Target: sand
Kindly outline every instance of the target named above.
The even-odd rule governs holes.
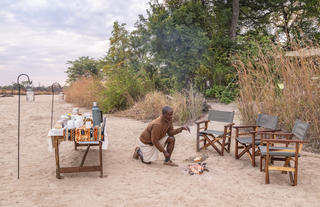
[[[264,173],[259,171],[258,167],[252,167],[247,156],[235,161],[233,144],[231,154],[227,153],[222,158],[211,148],[200,153],[208,153],[207,166],[210,171],[203,174],[190,176],[185,170],[188,164],[184,160],[191,156],[197,155],[195,148],[196,144],[196,128],[195,124],[190,125],[191,134],[184,131],[176,136],[176,145],[172,158],[180,166],[176,168],[162,165],[162,159],[150,165],[146,165],[132,158],[137,138],[148,123],[130,119],[115,117],[107,114],[109,142],[108,150],[103,150],[104,178],[99,178],[99,172],[64,174],[62,180],[56,179],[54,152],[48,152],[47,134],[50,127],[51,97],[44,95],[35,97],[35,102],[26,102],[24,95],[21,99],[21,120],[20,179],[17,178],[17,97],[0,98],[0,128],[1,132],[0,147],[0,206],[71,206],[100,206],[104,207],[127,206],[258,206],[320,206],[320,158],[319,154],[304,152],[299,160],[299,169],[298,186],[290,186],[288,176],[279,172],[271,172],[269,185],[264,184]],[[75,151],[72,142],[61,142],[60,151],[61,166],[78,166],[85,148]],[[73,106],[55,98],[54,121],[61,115],[72,111]],[[239,113],[235,105],[213,104],[213,109],[236,110],[235,124],[240,124]],[[89,152],[85,165],[98,164],[98,150],[94,147]],[[90,112],[88,109],[80,108],[80,112]]]

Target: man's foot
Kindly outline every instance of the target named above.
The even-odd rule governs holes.
[[[163,164],[165,165],[168,165],[174,167],[178,167],[178,164],[174,163],[174,162],[170,160],[166,162],[165,160]]]
[[[139,159],[139,154],[138,153],[140,149],[139,147],[136,147],[133,155],[133,158],[137,160]]]
[[[143,161],[143,158],[142,153],[139,147],[136,147],[134,152],[133,157],[134,159],[138,160],[140,156],[140,158],[141,162],[145,164],[151,164],[151,162],[147,162]]]

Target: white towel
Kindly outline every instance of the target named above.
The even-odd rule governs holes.
[[[137,139],[138,145],[143,155],[143,161],[146,162],[151,162],[159,159],[160,153],[160,152],[153,144],[152,146],[147,144],[142,143],[139,138]],[[159,141],[162,146],[165,147],[165,143],[168,137],[169,136],[166,136],[159,140]]]

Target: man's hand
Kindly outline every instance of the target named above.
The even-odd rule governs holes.
[[[165,161],[169,161],[170,157],[170,154],[165,150],[164,149],[163,153],[165,157]]]
[[[185,126],[181,127],[183,131],[184,130],[185,130],[189,132],[190,134],[190,128],[188,126]]]

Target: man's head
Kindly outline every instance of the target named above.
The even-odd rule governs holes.
[[[172,121],[173,115],[173,109],[171,107],[167,106],[166,106],[162,108],[162,115],[166,121]]]

